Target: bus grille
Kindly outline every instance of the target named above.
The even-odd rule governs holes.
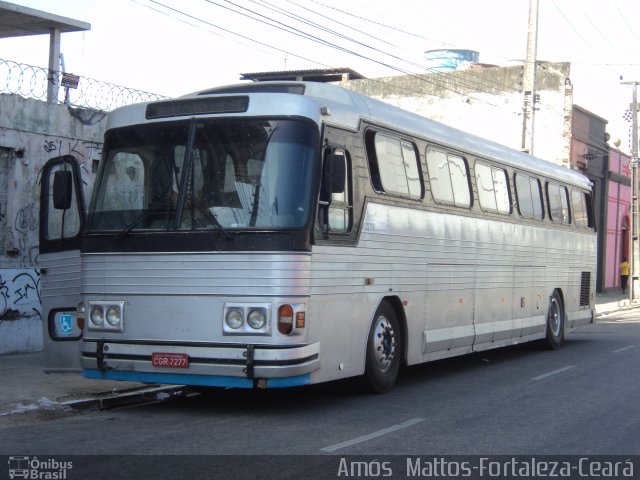
[[[590,303],[589,299],[590,295],[590,282],[591,272],[581,272],[581,277],[580,300],[580,306],[588,306]]]

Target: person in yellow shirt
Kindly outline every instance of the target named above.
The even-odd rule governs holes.
[[[623,261],[620,265],[620,277],[622,292],[625,293],[626,291],[629,276],[630,272],[630,267],[628,262],[627,261],[626,257],[623,257]]]

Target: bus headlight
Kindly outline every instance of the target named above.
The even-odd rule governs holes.
[[[270,318],[271,304],[233,303],[226,303],[224,307],[222,327],[224,335],[270,335],[271,331]]]
[[[103,325],[104,321],[104,314],[103,310],[101,306],[93,306],[90,312],[90,316],[91,324],[95,326],[100,327]]]
[[[257,330],[263,329],[266,324],[267,319],[265,310],[261,308],[257,309],[253,309],[249,311],[247,322],[252,329]]]
[[[92,331],[124,332],[124,301],[88,301],[89,318],[88,329]]]
[[[113,306],[107,309],[106,316],[106,320],[109,325],[113,326],[117,326],[120,322],[121,321],[120,310]]]
[[[225,322],[228,327],[234,330],[239,329],[243,325],[244,321],[243,314],[241,310],[236,308],[233,308],[228,310],[225,316]]]

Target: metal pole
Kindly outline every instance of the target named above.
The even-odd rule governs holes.
[[[631,269],[630,296],[630,301],[638,300],[640,293],[640,286],[639,282],[640,272],[640,262],[638,246],[638,226],[639,222],[638,187],[638,108],[637,93],[638,81],[629,81],[621,84],[632,85],[632,118],[631,171],[631,180],[632,184],[631,193],[630,231],[631,235],[630,250],[630,257],[629,261]]]
[[[524,68],[523,88],[524,92],[522,150],[534,155],[534,124],[536,97],[536,68],[537,46],[538,22],[538,0],[530,0],[529,13],[527,43],[527,53]]]
[[[50,34],[49,65],[48,79],[47,98],[47,103],[57,103],[58,99],[60,70],[59,63],[61,32],[59,28],[52,28]]]

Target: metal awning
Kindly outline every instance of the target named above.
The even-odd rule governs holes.
[[[61,33],[90,30],[91,26],[89,23],[60,16],[26,7],[3,1],[0,1],[0,38],[5,38],[34,35],[51,34],[52,30],[57,30]]]
[[[58,88],[60,45],[60,38],[62,33],[91,30],[91,25],[85,22],[56,15],[0,0],[0,38],[6,38],[46,34],[50,36],[49,63],[50,79],[47,98],[49,102],[55,102],[57,98]]]

